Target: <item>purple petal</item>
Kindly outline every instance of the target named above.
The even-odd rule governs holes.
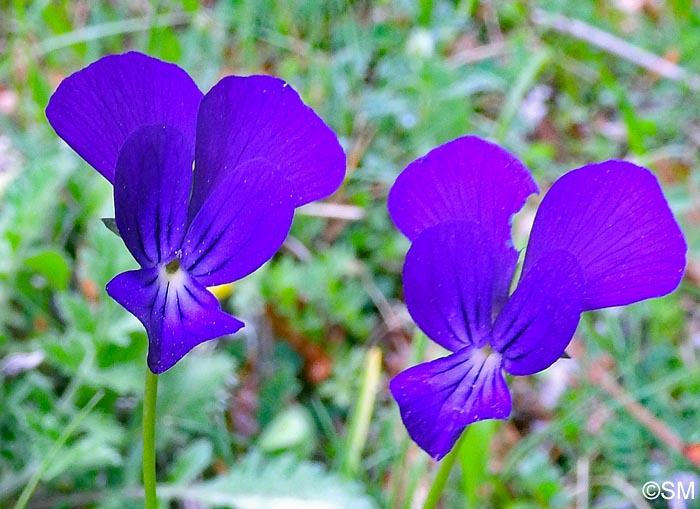
[[[580,318],[583,293],[583,276],[575,258],[566,251],[549,251],[524,275],[515,291],[496,320],[493,329],[492,348],[503,355],[503,366],[506,371],[514,375],[529,375],[545,369],[561,357],[574,334]]]
[[[568,173],[559,179],[545,196],[535,218],[523,270],[528,272],[548,250],[565,249],[575,256],[583,272],[585,287],[582,308],[588,310],[629,304],[646,298],[662,296],[674,290],[681,280],[685,267],[686,243],[663,195],[656,177],[648,170],[623,161],[610,161],[583,167]]]
[[[477,421],[487,419],[506,419],[512,410],[510,394],[502,373],[500,356],[496,354],[486,355],[480,350],[468,347],[447,357],[412,367],[396,376],[390,383],[390,389],[400,408],[402,419],[412,439],[434,459],[439,460],[450,451],[466,426]]]
[[[228,334],[234,333],[244,326],[243,322],[223,312],[214,296],[182,270],[169,274],[162,268],[149,268],[119,274],[107,284],[107,291],[110,296],[138,318],[146,328],[149,339],[148,366],[156,374],[164,372],[176,363],[193,348],[203,342]]]
[[[424,229],[447,220],[456,219],[471,221],[479,224],[497,239],[510,239],[510,217],[521,209],[529,195],[537,192],[537,187],[526,167],[512,155],[496,145],[474,136],[466,136],[454,140],[432,150],[425,156],[411,163],[398,177],[389,194],[388,207],[392,218],[398,229],[412,241]]]
[[[257,158],[266,158],[294,187],[295,207],[328,196],[341,185],[345,171],[345,155],[335,135],[327,126],[287,83],[277,78],[267,76],[231,77],[223,79],[207,93],[202,102],[197,122],[197,144],[196,155],[197,165],[191,215],[195,213],[225,174],[240,165]]]
[[[517,259],[517,253],[511,248],[500,245],[500,252],[487,232],[474,223],[463,221],[449,221],[424,230],[415,240],[407,254],[403,272],[404,298],[409,311],[418,326],[433,340],[448,350],[456,351],[468,345],[480,347],[487,343],[490,336],[494,280],[497,276],[494,272],[495,261],[498,257],[511,256]]]
[[[270,258],[282,245],[290,229],[294,211],[294,198],[291,192],[291,186],[270,163],[263,159],[255,159],[244,163],[227,172],[210,194],[192,221],[183,246],[182,265],[203,285],[210,286],[235,281],[254,271]]]
[[[537,187],[526,167],[513,156],[498,146],[473,136],[466,136],[442,145],[409,165],[398,177],[389,194],[388,207],[393,221],[399,230],[412,241],[425,229],[445,221],[455,219],[471,221],[480,225],[499,247],[511,245],[511,216],[521,209],[529,195],[537,192]],[[496,269],[501,279],[496,281],[497,304],[501,303],[507,296],[517,257],[507,257],[496,261]]]
[[[191,187],[193,152],[191,144],[186,140],[177,128],[168,126],[146,126],[136,130],[126,140],[120,152],[116,170],[114,193],[116,221],[121,236],[134,257],[141,266],[152,266],[158,263],[170,261],[183,242],[187,224],[187,211]]]
[[[118,153],[126,138],[137,128],[146,125],[171,125],[179,128],[187,140],[193,144],[197,112],[202,94],[187,73],[179,67],[136,52],[107,56],[64,79],[51,98],[46,110],[47,118],[57,133],[82,157],[107,179],[113,183]]]

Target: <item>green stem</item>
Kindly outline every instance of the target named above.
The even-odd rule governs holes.
[[[465,430],[450,453],[442,459],[437,473],[434,479],[424,504],[423,509],[435,509],[439,501],[443,491],[452,469],[459,455],[460,449],[465,440],[467,434],[467,430]]]
[[[143,409],[143,481],[145,493],[145,509],[157,509],[156,484],[156,469],[155,436],[156,406],[157,399],[158,377],[147,368],[146,374]]]
[[[367,440],[369,428],[381,376],[382,354],[381,350],[376,346],[370,348],[366,355],[363,374],[358,401],[353,412],[349,427],[344,458],[341,468],[341,472],[350,477],[356,476],[360,469],[361,463],[361,455]]]

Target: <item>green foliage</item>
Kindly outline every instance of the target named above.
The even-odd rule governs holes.
[[[309,462],[300,462],[293,456],[282,456],[272,459],[268,459],[254,452],[241,459],[228,473],[214,480],[193,484],[186,487],[163,486],[158,489],[162,498],[195,501],[207,507],[221,507],[241,509],[262,509],[272,507],[298,508],[309,507],[322,507],[331,509],[371,509],[376,507],[375,503],[363,493],[362,489],[357,483],[343,479],[336,474],[326,472],[320,464]]]
[[[30,507],[140,508],[140,414],[147,338],[141,324],[105,295],[104,286],[116,273],[136,267],[120,239],[99,222],[114,216],[110,185],[60,142],[44,120],[45,103],[60,79],[105,54],[135,49],[179,63],[205,91],[224,74],[272,73],[284,77],[338,134],[351,162],[345,184],[330,201],[356,207],[362,218],[350,221],[298,212],[287,247],[261,270],[237,284],[223,306],[246,321],[247,327],[234,337],[203,345],[160,379],[158,461],[163,496],[179,508],[195,502],[208,507],[267,508],[284,501],[286,507],[418,507],[435,472],[433,463],[410,445],[386,386],[389,376],[424,357],[420,340],[409,363],[405,338],[412,334],[402,307],[400,273],[408,242],[395,231],[384,206],[389,187],[405,164],[449,139],[471,132],[500,142],[530,165],[543,190],[564,171],[591,161],[624,156],[655,170],[688,237],[691,276],[674,295],[627,308],[585,314],[578,331],[581,354],[567,378],[557,379],[554,369],[518,383],[512,421],[474,426],[447,486],[445,507],[572,507],[581,484],[581,464],[588,464],[590,506],[630,506],[630,496],[600,479],[615,479],[638,490],[646,480],[666,478],[694,468],[629,413],[625,401],[636,401],[686,441],[699,443],[698,288],[700,149],[697,92],[689,82],[664,79],[614,52],[536,22],[536,9],[582,21],[700,74],[700,10],[694,0],[659,2],[534,2],[420,1],[344,2],[290,1],[33,2],[0,0],[0,327],[0,507],[11,507],[36,478]],[[364,373],[363,354],[374,344],[383,350],[382,380],[367,398],[375,403],[369,429],[353,413]],[[591,367],[605,361],[627,400],[614,399],[589,376]],[[338,477],[351,429],[360,430],[348,478]],[[530,206],[515,221],[516,243],[525,245]],[[564,387],[546,408],[536,405]]]
[[[284,451],[296,451],[301,458],[308,456],[315,449],[315,427],[311,413],[303,406],[296,404],[279,412],[262,432],[257,444],[261,451],[268,453],[276,453]]]

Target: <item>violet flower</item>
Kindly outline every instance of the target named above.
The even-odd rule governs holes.
[[[343,180],[346,159],[335,135],[283,80],[267,76],[225,77],[204,96],[184,69],[135,52],[104,57],[65,79],[52,97],[45,113],[59,136],[114,185],[115,218],[121,237],[141,268],[117,275],[107,286],[107,293],[142,322],[149,337],[148,365],[155,374],[167,370],[199,343],[238,331],[244,323],[222,311],[217,300],[205,287],[232,282],[256,270],[279,249],[290,228],[295,208],[333,193]]]
[[[684,273],[686,245],[654,175],[646,169],[620,160],[588,165],[565,174],[549,190],[537,211],[518,286],[509,297],[509,290],[519,256],[511,242],[510,219],[538,189],[525,166],[502,148],[475,137],[462,137],[437,148],[408,166],[399,176],[389,195],[388,207],[396,227],[412,241],[403,270],[405,301],[411,316],[428,337],[452,353],[446,357],[412,367],[396,376],[389,384],[410,436],[436,460],[448,453],[468,424],[485,419],[506,419],[511,411],[511,397],[503,374],[530,375],[546,369],[562,356],[584,311],[627,304],[667,294],[676,288]]]

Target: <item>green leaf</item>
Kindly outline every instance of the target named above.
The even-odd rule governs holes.
[[[464,507],[479,507],[480,489],[489,477],[488,469],[489,451],[491,440],[496,430],[497,425],[496,421],[488,420],[475,423],[468,427],[464,443],[460,450],[459,456],[462,472],[462,493],[467,503]]]
[[[188,12],[195,12],[199,8],[199,4],[198,0],[182,0],[182,5],[184,10]]]
[[[213,447],[210,441],[205,439],[199,439],[190,444],[176,459],[170,471],[169,478],[174,485],[184,485],[193,481],[204,472],[204,471],[211,463],[213,459]]]
[[[105,227],[113,233],[119,237],[121,237],[120,233],[117,226],[115,218],[101,218],[101,220]]]
[[[210,507],[245,509],[269,509],[275,507],[290,509],[372,509],[376,507],[375,503],[364,491],[358,483],[341,478],[338,474],[328,472],[319,464],[305,461],[299,462],[291,454],[274,458],[266,458],[258,453],[251,453],[245,457],[226,474],[213,480],[185,486],[162,485],[158,487],[159,497],[164,500],[184,499]]]
[[[165,60],[174,61],[180,60],[182,52],[178,37],[174,31],[168,27],[159,27],[151,29],[151,38],[149,46],[149,54],[153,55]]]
[[[276,416],[264,430],[258,442],[258,446],[265,452],[270,453],[293,450],[299,452],[299,456],[304,456],[313,450],[316,440],[313,419],[309,411],[301,405],[297,404],[284,410]]]
[[[55,337],[49,336],[45,337],[41,343],[41,347],[47,357],[47,361],[52,365],[57,367],[63,372],[73,375],[77,373],[86,356],[86,346],[90,340],[89,336],[85,339],[86,334],[75,333],[65,337]]]
[[[158,400],[158,418],[160,423],[169,422],[168,429],[160,428],[157,436],[158,446],[175,439],[187,440],[186,430],[207,430],[214,434],[212,419],[221,412],[220,402],[225,399],[227,387],[233,380],[235,367],[233,359],[219,351],[207,352],[206,347],[190,353],[168,371],[160,376]]]
[[[545,47],[536,51],[524,65],[513,85],[510,89],[506,97],[505,103],[499,115],[495,136],[496,140],[500,141],[504,140],[509,129],[511,123],[526,94],[532,87],[535,83],[540,73],[550,61],[552,57],[552,53]]]
[[[88,436],[80,439],[68,446],[64,446],[60,454],[56,455],[45,471],[42,477],[43,481],[50,481],[62,474],[69,471],[75,473],[104,468],[110,466],[117,466],[121,464],[121,456],[115,448],[92,436]]]
[[[47,249],[25,259],[25,266],[29,269],[45,277],[51,287],[57,290],[66,290],[70,277],[70,269],[68,261],[63,254],[56,250]]]

